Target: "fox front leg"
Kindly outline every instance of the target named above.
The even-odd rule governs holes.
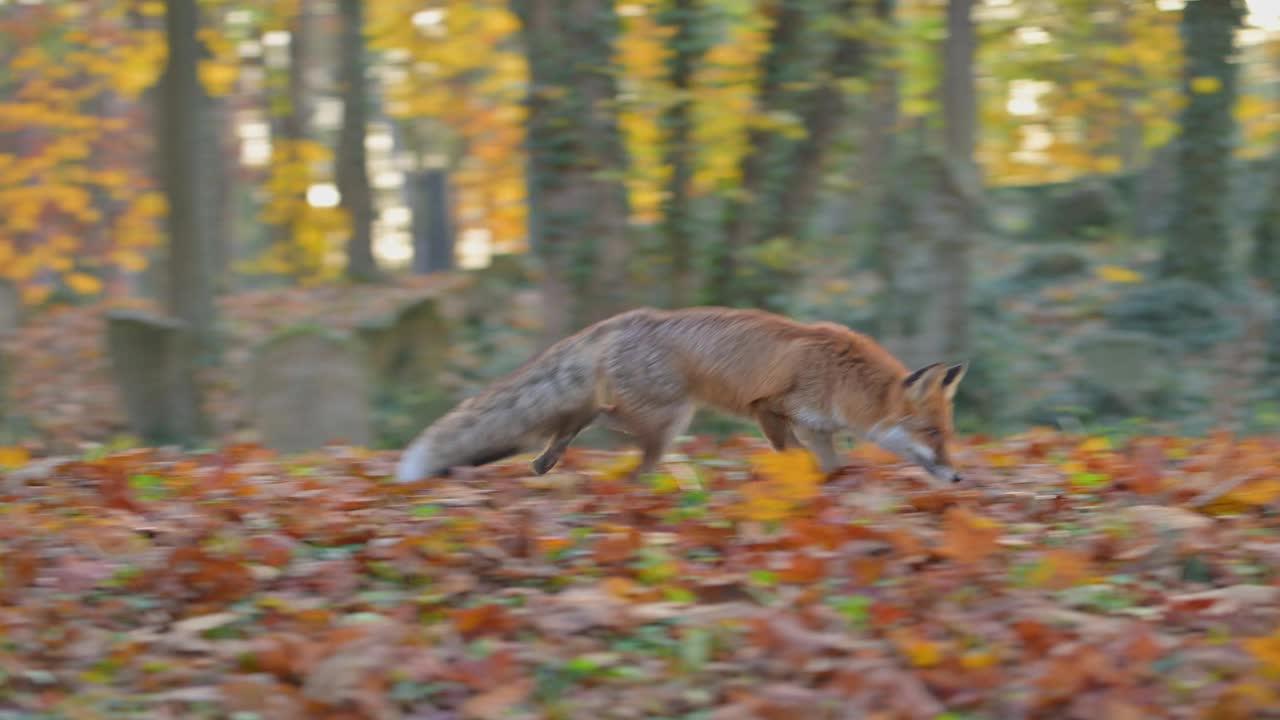
[[[794,431],[799,440],[818,458],[821,471],[828,476],[841,467],[841,463],[835,450],[833,433],[826,431],[820,431],[798,424],[793,426]]]
[[[784,416],[761,408],[756,410],[755,415],[758,423],[763,433],[775,451],[782,451],[795,444],[795,438],[790,421]]]

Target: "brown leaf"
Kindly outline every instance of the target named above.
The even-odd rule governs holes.
[[[274,567],[284,567],[291,561],[298,546],[298,542],[285,535],[254,535],[248,539],[248,556],[251,561]]]
[[[251,591],[255,584],[252,574],[242,563],[229,559],[215,557],[198,547],[187,546],[175,549],[168,557],[167,565],[170,573],[189,589],[197,598],[216,603],[226,603],[239,599]]]
[[[1030,581],[1034,584],[1048,587],[1052,589],[1062,589],[1075,585],[1088,577],[1091,571],[1089,559],[1083,552],[1069,548],[1055,548],[1041,555],[1040,565],[1032,571]]]
[[[1237,613],[1245,609],[1272,605],[1280,599],[1280,587],[1242,584],[1193,593],[1186,593],[1169,596],[1168,603],[1170,609],[1182,612],[1198,612],[1208,616],[1223,616]]]
[[[514,650],[508,646],[479,659],[464,658],[444,666],[440,675],[442,679],[455,681],[475,690],[487,691],[517,682],[523,677]]]
[[[1214,523],[1213,519],[1192,511],[1170,506],[1154,505],[1135,505],[1127,508],[1123,511],[1125,516],[1132,521],[1149,525],[1158,530],[1171,531],[1186,531],[1210,527]]]
[[[315,660],[316,650],[315,646],[299,636],[285,633],[271,633],[251,639],[249,646],[249,650],[242,658],[242,662],[246,664],[253,670],[267,673],[283,681],[296,682],[304,678]]]
[[[944,517],[944,536],[938,553],[965,565],[975,565],[1000,550],[998,542],[1002,529],[1001,523],[961,507],[953,507],[947,511]]]
[[[523,678],[471,697],[460,707],[463,717],[478,720],[500,720],[507,711],[524,701],[532,690],[534,685],[532,679]]]
[[[607,565],[622,562],[630,558],[632,554],[640,548],[643,542],[641,534],[633,528],[628,528],[624,531],[609,533],[595,542],[591,555],[598,564]]]
[[[306,720],[312,716],[306,709],[304,703],[295,688],[280,683],[262,682],[246,677],[233,677],[222,683],[219,689],[225,700],[226,709],[230,714],[239,713],[253,713],[260,717],[284,720]]]
[[[1045,657],[1055,646],[1067,639],[1066,635],[1048,625],[1033,619],[1023,619],[1016,621],[1013,625],[1014,631],[1031,652],[1038,656]]]
[[[454,626],[463,636],[469,639],[485,634],[503,635],[519,626],[519,621],[508,612],[503,606],[493,603],[487,603],[476,607],[453,610],[449,612],[453,620]]]
[[[1152,495],[1161,491],[1165,460],[1165,454],[1162,446],[1156,442],[1139,442],[1133,452],[1128,473],[1123,480],[1124,487],[1131,491],[1140,495]]]
[[[625,603],[602,587],[583,587],[571,589],[549,598],[545,598],[530,607],[529,621],[541,632],[554,635],[574,635],[596,627],[616,628],[626,623]]]
[[[812,553],[805,552],[791,553],[787,566],[777,575],[782,582],[807,585],[817,582],[827,576],[827,564],[823,558],[818,557]]]

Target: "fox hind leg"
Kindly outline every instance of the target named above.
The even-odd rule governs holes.
[[[628,418],[633,434],[639,438],[642,455],[639,465],[630,472],[630,479],[635,479],[647,473],[655,471],[672,442],[687,430],[696,411],[696,407],[693,403],[685,402],[640,416],[633,415]]]
[[[535,474],[542,475],[551,470],[561,459],[569,446],[579,433],[589,426],[601,415],[608,415],[615,410],[615,406],[610,405],[600,407],[590,412],[578,415],[565,422],[550,439],[543,451],[532,463],[532,469]]]

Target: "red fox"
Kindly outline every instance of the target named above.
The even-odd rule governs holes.
[[[833,442],[833,434],[846,429],[921,467],[940,482],[961,480],[950,461],[947,446],[952,434],[952,399],[968,366],[933,363],[911,372],[872,338],[828,321],[806,324],[764,311],[713,307],[697,307],[668,311],[643,308],[614,315],[561,340],[431,424],[403,451],[395,477],[401,483],[447,474],[452,468],[481,465],[542,448],[531,469],[540,476],[555,466],[578,433],[599,419],[637,438],[643,456],[630,477],[654,471],[672,440],[684,433],[699,405],[756,420],[775,451],[801,444],[814,454],[826,475],[841,467]]]

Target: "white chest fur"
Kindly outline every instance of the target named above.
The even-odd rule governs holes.
[[[791,414],[793,422],[815,431],[826,432],[836,432],[845,428],[846,423],[835,413],[821,411],[813,408],[801,407],[793,410]]]

